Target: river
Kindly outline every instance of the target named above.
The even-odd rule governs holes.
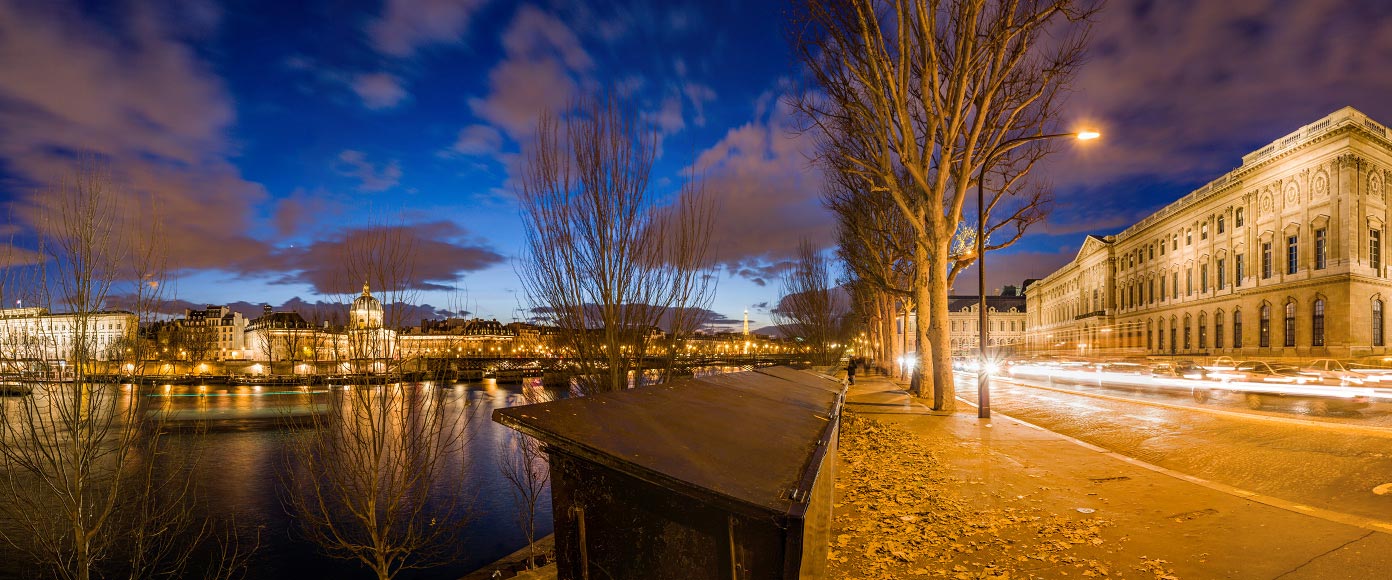
[[[317,547],[297,535],[294,518],[282,504],[280,489],[288,450],[297,438],[308,437],[309,429],[291,428],[289,418],[323,407],[330,398],[324,388],[217,386],[135,388],[123,387],[126,392],[160,400],[173,412],[170,416],[200,428],[168,429],[170,448],[196,451],[193,476],[198,489],[198,502],[204,514],[225,521],[232,517],[243,540],[259,535],[259,545],[250,560],[247,578],[265,579],[344,578],[369,578],[372,574],[359,564],[324,556]],[[465,436],[460,453],[461,469],[453,471],[452,480],[436,486],[431,495],[455,493],[468,504],[469,521],[459,541],[459,555],[452,563],[436,568],[403,572],[398,578],[456,578],[521,548],[526,542],[514,516],[516,507],[506,479],[502,475],[496,462],[500,443],[509,431],[491,420],[493,409],[524,403],[523,385],[499,385],[491,381],[431,386],[442,400],[444,409],[464,421]],[[0,578],[31,578],[36,572],[7,546],[0,547]],[[539,537],[551,533],[549,490],[538,513]],[[547,390],[547,395],[554,398],[565,394]]]

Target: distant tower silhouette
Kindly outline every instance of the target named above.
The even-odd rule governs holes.
[[[744,311],[743,326],[743,336],[747,339],[749,335],[749,324],[748,311],[746,308]]]

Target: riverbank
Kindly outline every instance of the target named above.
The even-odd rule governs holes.
[[[530,550],[525,546],[515,552],[460,578],[459,580],[492,580],[500,578],[507,578],[521,580],[554,580],[557,576],[554,546],[554,533],[537,540],[534,544],[536,554],[545,556],[546,564],[533,570],[525,570],[525,566]]]

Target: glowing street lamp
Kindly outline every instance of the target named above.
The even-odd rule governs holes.
[[[989,362],[987,357],[988,331],[986,296],[984,242],[984,173],[997,156],[1027,143],[1058,138],[1074,138],[1081,141],[1093,140],[1101,137],[1100,132],[1089,130],[1075,132],[1030,136],[1012,139],[999,143],[987,153],[978,171],[977,181],[978,205],[978,218],[975,253],[977,258],[979,289],[978,366],[978,418],[990,418],[989,396],[990,376],[988,369]]]

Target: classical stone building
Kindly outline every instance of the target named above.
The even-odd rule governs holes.
[[[1385,185],[1392,176],[1392,147],[1387,128],[1354,109],[1345,107],[1244,157],[1240,166],[1114,236],[1088,236],[1074,261],[1026,289],[1030,349],[1085,355],[1107,352],[1158,355],[1304,358],[1357,356],[1386,353],[1385,311],[1392,297],[1384,256],[1389,210]]]
[[[993,352],[1008,354],[1015,352],[1025,346],[1027,334],[1027,302],[1019,287],[1006,285],[998,295],[987,295],[988,348]],[[948,299],[950,351],[953,357],[974,358],[979,351],[979,295],[950,295]],[[917,316],[911,313],[906,320],[902,314],[896,319],[894,340],[905,353],[917,352],[916,336]]]

